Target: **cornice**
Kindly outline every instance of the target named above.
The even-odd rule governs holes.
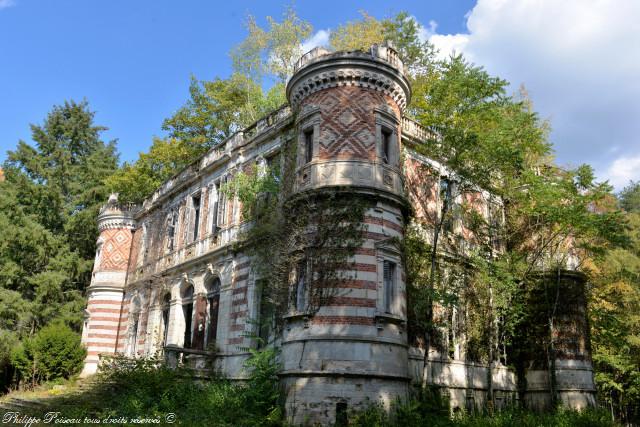
[[[381,92],[393,99],[403,112],[410,99],[411,93],[409,82],[399,69],[386,62],[360,54],[356,55],[340,54],[339,56],[333,55],[326,55],[315,61],[301,68],[290,80],[287,85],[287,97],[293,108],[297,108],[304,99],[309,95],[328,88],[343,86],[352,86],[366,88]]]

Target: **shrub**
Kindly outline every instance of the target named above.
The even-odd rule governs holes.
[[[100,417],[111,416],[135,417],[143,414],[153,417],[158,416],[162,418],[169,413],[175,414],[176,421],[184,425],[235,426],[277,426],[282,424],[282,412],[279,405],[280,393],[278,385],[276,354],[273,350],[250,350],[252,354],[246,364],[248,375],[247,383],[233,382],[223,377],[215,376],[209,380],[193,380],[191,371],[183,368],[169,369],[160,360],[138,359],[133,360],[118,356],[112,358],[110,363],[102,366],[98,378],[97,392],[101,397],[99,406],[78,411],[78,416],[88,416],[92,412]]]
[[[87,351],[81,345],[80,336],[64,324],[56,323],[45,327],[36,333],[35,337],[26,339],[11,352],[11,363],[15,368],[21,379],[29,381],[33,385],[46,381],[62,378],[66,379],[80,371]]]

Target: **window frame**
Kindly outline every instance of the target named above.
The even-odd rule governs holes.
[[[195,295],[195,289],[194,284],[188,283],[181,292],[181,303],[182,313],[184,320],[184,331],[183,348],[188,349],[193,349],[194,325],[193,319],[195,311],[194,309]],[[189,316],[187,316],[185,307],[190,306],[189,311]],[[187,294],[189,289],[191,290],[189,295]]]
[[[204,348],[206,349],[213,342],[217,341],[217,332],[219,324],[220,316],[221,283],[220,276],[209,276],[205,282],[205,286],[207,303],[204,340]],[[214,300],[216,303],[215,318],[215,322],[213,322],[212,310]]]
[[[394,314],[394,306],[396,302],[397,286],[397,263],[388,259],[383,259],[383,312],[387,314]]]
[[[308,309],[309,303],[308,299],[309,287],[309,260],[305,257],[296,264],[295,272],[294,293],[293,292],[294,300],[294,312],[299,313],[305,313]]]
[[[405,290],[405,285],[402,276],[403,269],[400,251],[396,246],[388,241],[382,241],[376,244],[377,280],[376,316],[389,319],[394,319],[394,321],[400,321],[406,317],[406,302],[403,297]],[[392,278],[393,280],[391,289],[387,290],[384,271],[386,261],[395,265]],[[388,302],[387,297],[392,297]]]
[[[191,233],[190,240],[192,243],[197,241],[200,237],[200,224],[201,220],[202,200],[202,191],[198,191],[190,195],[190,207],[193,213],[191,220]]]
[[[398,131],[400,123],[394,112],[389,108],[375,108],[376,138],[376,157],[379,162],[394,167],[398,167],[400,158],[400,141]],[[385,134],[386,136],[386,144],[387,146],[385,150]]]
[[[320,135],[320,125],[321,121],[320,108],[317,106],[311,105],[303,108],[303,109],[298,116],[296,122],[298,129],[298,151],[297,155],[298,161],[297,163],[298,167],[302,167],[318,159],[320,153],[319,149]],[[311,157],[308,161],[308,153],[306,141],[306,135],[312,135],[311,147],[310,148]]]

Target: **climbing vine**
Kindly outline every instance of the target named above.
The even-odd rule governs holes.
[[[281,328],[288,314],[300,314],[311,317],[341,292],[341,283],[349,279],[356,250],[362,246],[366,226],[363,221],[365,212],[372,202],[368,200],[342,191],[338,188],[301,193],[296,192],[296,142],[288,141],[282,144],[281,152],[265,164],[249,167],[235,174],[223,189],[228,195],[237,197],[242,205],[243,220],[249,224],[242,233],[237,250],[247,254],[252,259],[252,270],[261,288],[262,304],[268,304],[276,331]],[[297,287],[300,280],[305,280],[303,308],[297,301],[301,296]]]

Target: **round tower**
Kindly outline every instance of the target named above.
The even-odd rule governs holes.
[[[405,200],[400,164],[400,136],[403,111],[410,99],[410,86],[404,75],[403,65],[394,49],[386,45],[375,45],[367,52],[358,51],[333,53],[317,47],[298,61],[286,89],[288,99],[295,113],[298,142],[295,193],[313,197],[316,192],[339,191],[342,197],[366,197],[370,203],[363,218],[366,231],[364,240],[349,268],[348,276],[335,296],[312,315],[306,316],[302,307],[294,307],[294,315],[288,316],[282,343],[284,367],[282,376],[286,391],[286,409],[290,422],[330,424],[343,421],[348,411],[378,402],[388,406],[395,398],[406,396],[409,386],[406,322],[406,298],[403,267],[397,243],[403,236]]]
[[[121,325],[121,319],[126,318],[127,314],[123,307],[123,295],[135,226],[134,212],[131,206],[124,207],[118,203],[117,194],[111,194],[107,204],[101,208],[98,218],[99,237],[97,243],[96,256],[92,278],[87,294],[88,300],[82,337],[82,341],[87,350],[87,356],[82,374],[84,376],[96,373],[100,354],[113,354],[118,351],[123,351],[124,342],[117,337],[124,332]]]

